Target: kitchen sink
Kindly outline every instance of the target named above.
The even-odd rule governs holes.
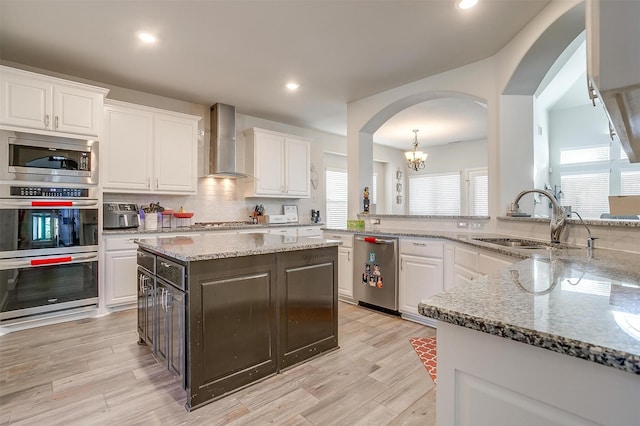
[[[509,247],[526,249],[529,248],[544,248],[550,246],[550,244],[542,242],[524,239],[516,238],[509,238],[501,237],[503,238],[489,237],[478,237],[473,240]]]

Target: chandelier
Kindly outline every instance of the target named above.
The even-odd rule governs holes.
[[[417,171],[422,170],[425,166],[425,162],[427,158],[428,154],[422,151],[418,151],[418,144],[417,137],[418,129],[413,129],[414,134],[413,151],[409,151],[405,152],[405,156],[407,160],[407,164],[408,168]]]

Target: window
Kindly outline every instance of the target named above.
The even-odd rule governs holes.
[[[326,224],[328,228],[346,229],[347,225],[348,209],[348,175],[346,171],[334,169],[326,169],[325,173],[326,185]]]
[[[622,171],[621,174],[621,182],[620,195],[640,195],[640,171]]]
[[[377,174],[375,173],[374,172],[372,182],[371,201],[372,204],[377,204]]]
[[[560,152],[560,164],[564,165],[569,164],[574,164],[609,160],[609,145],[599,146],[574,149],[565,149]]]
[[[468,178],[469,190],[468,194],[469,200],[469,215],[476,216],[488,216],[488,169],[484,168],[485,169],[470,170],[468,173]]]
[[[608,196],[609,192],[609,170],[604,171],[574,174],[563,174],[561,177],[561,184],[563,196],[560,200],[561,205],[571,205],[573,211],[577,211],[583,218],[600,218],[600,214],[609,212]]]
[[[460,172],[453,173],[434,174],[414,176],[409,178],[409,214],[428,215],[460,215]]]

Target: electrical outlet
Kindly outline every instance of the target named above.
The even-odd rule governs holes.
[[[466,228],[468,227],[468,223],[463,221],[459,221],[457,224],[457,227],[460,228]]]
[[[472,222],[471,225],[471,229],[477,230],[484,229],[484,224],[480,222]]]

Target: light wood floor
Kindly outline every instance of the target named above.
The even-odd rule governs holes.
[[[433,425],[435,421],[435,386],[409,342],[409,337],[435,336],[434,329],[359,307],[341,303],[339,307],[339,349],[188,413],[184,408],[186,397],[179,385],[164,367],[156,363],[148,348],[137,345],[135,309],[99,318],[70,322],[11,333],[0,337],[0,424],[69,425],[191,424],[222,425],[272,424],[281,425]]]

